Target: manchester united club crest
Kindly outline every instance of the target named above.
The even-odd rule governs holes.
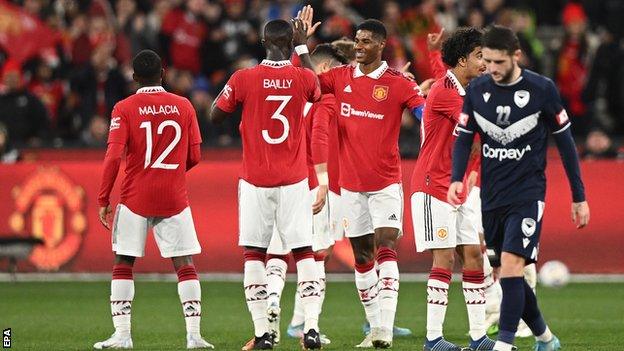
[[[386,100],[388,96],[388,92],[389,90],[388,86],[376,85],[375,85],[373,89],[373,93],[372,96],[376,101],[380,102]]]
[[[442,228],[438,228],[436,232],[437,236],[442,240],[445,240],[448,236],[448,231],[446,227],[440,227]]]
[[[44,245],[35,247],[29,258],[30,262],[40,270],[51,271],[57,270],[75,256],[79,249],[87,223],[84,211],[84,190],[75,184],[57,168],[40,168],[35,173],[25,180],[23,184],[12,189],[12,194],[15,200],[15,212],[9,217],[9,226],[17,234],[29,234],[42,240]]]

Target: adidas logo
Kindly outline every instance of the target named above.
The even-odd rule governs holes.
[[[347,85],[344,89],[343,91],[346,92],[351,93],[352,91],[351,86],[349,85]]]
[[[388,220],[398,221],[398,219],[396,215],[395,214],[391,214],[388,218]]]
[[[484,94],[483,92],[483,97],[485,102],[487,103],[491,95],[489,92],[485,92]]]

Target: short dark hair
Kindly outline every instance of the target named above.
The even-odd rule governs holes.
[[[483,35],[482,40],[482,47],[487,48],[506,51],[510,55],[514,53],[515,51],[520,49],[520,45],[519,40],[515,32],[511,29],[507,27],[498,25],[493,25],[488,27]]]
[[[442,55],[442,59],[445,64],[451,67],[455,67],[461,58],[468,58],[469,54],[477,47],[482,45],[481,44],[483,34],[481,30],[473,27],[463,27],[458,29],[443,43],[441,51]]]
[[[381,21],[374,19],[367,19],[357,26],[356,31],[365,30],[369,31],[385,40],[387,37],[387,32],[385,26]]]
[[[132,63],[135,76],[138,78],[146,80],[156,80],[160,78],[162,69],[162,63],[161,59],[157,53],[151,50],[147,49],[139,52],[134,58]]]
[[[343,37],[343,38],[333,41],[331,44],[337,48],[341,53],[349,62],[355,60],[355,42],[349,38]]]
[[[292,42],[293,33],[293,29],[290,23],[284,20],[279,19],[268,21],[264,27],[264,39],[269,42],[279,47],[290,46]]]
[[[341,64],[346,64],[350,62],[335,45],[327,43],[317,45],[311,55],[315,59],[333,59],[337,61]]]

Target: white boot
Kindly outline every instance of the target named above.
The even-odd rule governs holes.
[[[130,333],[121,333],[115,332],[109,339],[96,343],[92,346],[96,349],[133,349],[133,344]]]

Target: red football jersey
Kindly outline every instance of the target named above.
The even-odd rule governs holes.
[[[452,152],[457,133],[456,129],[462,109],[465,90],[450,70],[446,75],[435,82],[428,95],[421,125],[421,147],[411,180],[411,193],[424,192],[446,203],[452,168]],[[460,196],[461,201],[465,200],[465,193]],[[471,168],[478,171],[472,161]]]
[[[138,90],[137,93],[117,103],[113,109],[112,114],[108,143],[118,143],[126,146],[126,158],[125,177],[122,183],[120,202],[136,213],[145,217],[168,217],[180,213],[188,204],[188,200],[185,179],[187,157],[191,146],[202,142],[195,110],[188,99],[167,92],[161,87],[146,87]]]
[[[348,190],[359,192],[380,190],[391,184],[401,182],[401,169],[398,142],[402,116],[404,109],[412,109],[422,106],[425,101],[417,84],[407,79],[399,72],[389,68],[385,61],[378,69],[366,75],[361,72],[359,68],[349,65],[336,67],[319,76],[322,92],[334,94],[337,102],[340,151],[340,186]]]
[[[242,179],[256,186],[263,187],[273,187],[297,183],[308,176],[306,157],[306,134],[303,116],[304,102],[316,102],[321,96],[316,76],[311,70],[293,66],[290,61],[277,61],[263,60],[261,64],[252,68],[240,70],[233,74],[217,99],[216,104],[221,110],[229,113],[233,112],[239,103],[243,106],[241,123],[239,127],[243,146]]]

